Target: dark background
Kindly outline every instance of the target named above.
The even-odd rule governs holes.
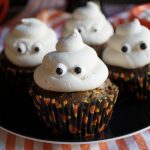
[[[119,13],[119,12],[127,9],[129,5],[136,4],[140,4],[150,2],[150,0],[66,0],[67,3],[65,7],[65,11],[70,12],[72,12],[76,7],[83,6],[85,5],[87,1],[93,1],[97,2],[101,4],[101,8],[102,10],[106,15],[107,16],[111,15],[115,15],[115,13]],[[24,9],[28,2],[28,0],[9,0],[9,9],[6,16],[5,17],[2,21],[0,19],[0,24],[2,24],[4,23],[15,16],[15,15],[19,13]],[[1,11],[1,6],[0,9]]]
[[[86,3],[86,1],[91,1],[100,2],[103,7],[103,4],[117,4],[115,5],[120,4],[138,4],[150,2],[150,0],[68,0],[67,3],[67,5],[66,10],[70,12],[71,11],[75,9],[76,7],[85,5]],[[28,0],[10,0],[10,5],[11,7],[9,8],[18,8],[18,10],[19,10],[25,6],[27,4]]]
[[[150,0],[68,0],[67,12],[68,10],[69,12],[75,9],[76,7],[85,5],[87,1],[92,1],[99,2],[101,4],[102,8],[102,10],[104,5],[108,5],[115,4],[120,6],[120,4],[126,5],[129,4],[140,4],[150,2]]]

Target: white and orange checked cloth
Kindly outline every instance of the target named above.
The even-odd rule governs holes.
[[[107,142],[99,142],[91,144],[55,144],[39,142],[23,138],[9,133],[1,129],[0,130],[0,150],[150,150],[150,129],[148,130],[143,131],[134,135],[130,136],[126,138],[115,140],[111,140]]]
[[[150,150],[150,126],[148,130],[148,128],[145,130],[128,137],[116,140],[111,140],[107,142],[101,142],[90,144],[81,144],[76,145],[62,144],[50,144],[27,139],[17,136],[1,129],[0,130],[0,150]],[[59,37],[61,32],[61,28],[64,23],[66,19],[68,19],[69,15],[61,11],[53,10],[52,11],[48,10],[42,10],[37,17],[42,20],[48,25],[55,29],[55,31],[57,31]],[[121,23],[130,19],[130,15],[127,11],[116,16],[109,18],[109,19],[115,27],[116,26]],[[7,26],[7,27],[0,28],[0,49],[2,49],[4,40],[7,34],[11,28],[11,26]],[[15,24],[18,19],[18,18],[27,17],[23,12],[21,16],[20,14],[19,17],[14,20],[11,21],[11,25]]]

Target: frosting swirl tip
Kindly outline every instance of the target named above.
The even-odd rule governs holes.
[[[128,22],[117,27],[116,32],[116,34],[121,35],[134,34],[138,33],[141,28],[141,25],[138,19],[134,19],[133,21],[129,22]]]
[[[82,48],[84,45],[83,41],[80,34],[77,29],[74,29],[74,32],[68,36],[64,38],[61,39],[56,45],[56,50],[59,51],[65,51],[63,52],[72,51],[76,51],[82,49]]]

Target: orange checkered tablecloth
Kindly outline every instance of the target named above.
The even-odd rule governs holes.
[[[56,144],[40,142],[33,140],[24,138],[13,134],[6,131],[2,129],[0,129],[0,150],[52,150],[150,150],[150,127],[132,135],[119,139],[111,140],[103,142],[97,142],[90,144]],[[68,14],[55,10],[43,10],[37,17],[42,20],[48,25],[54,28],[55,30],[58,34],[59,37],[60,35],[62,26],[65,21],[69,16]],[[130,15],[127,11],[116,16],[109,18],[109,19],[114,26],[115,26],[126,21],[130,19]],[[3,47],[3,42],[7,34],[10,30],[12,26],[6,26],[2,28],[0,28],[0,49],[4,48]],[[11,25],[13,25],[17,22],[16,19],[24,17],[24,12],[23,14],[18,16],[19,17],[11,21]]]

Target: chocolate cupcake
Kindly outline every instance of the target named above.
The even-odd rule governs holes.
[[[116,28],[116,33],[112,36],[108,42],[108,47],[104,50],[103,55],[103,59],[108,65],[110,72],[110,77],[119,87],[120,94],[119,94],[122,100],[122,97],[126,98],[129,100],[140,100],[138,101],[150,100],[150,30],[144,26],[140,24],[139,20],[136,19],[131,22],[121,25]]]
[[[35,70],[34,75],[34,81],[30,93],[34,101],[35,106],[39,115],[41,119],[46,125],[48,127],[60,134],[65,135],[72,135],[72,137],[80,138],[84,139],[89,138],[100,137],[106,129],[111,118],[112,113],[113,109],[118,93],[118,88],[107,78],[108,74],[108,70],[106,66],[98,57],[94,49],[83,43],[82,39],[80,35],[76,29],[73,34],[67,37],[62,39],[57,43],[56,48],[56,52],[49,53],[45,56],[41,65]]]
[[[57,38],[55,32],[51,29],[50,29],[43,23],[37,19],[31,18],[21,19],[21,24],[17,25],[9,34],[6,39],[5,43],[5,47],[4,51],[0,54],[0,76],[1,86],[10,87],[10,89],[14,89],[18,91],[26,89],[26,88],[31,79],[32,81],[33,72],[36,66],[37,67],[41,63],[44,56],[46,54],[51,51],[55,50],[55,46],[57,41]]]
[[[109,21],[108,21],[104,15],[101,11],[99,7],[96,3],[92,2],[87,2],[87,4],[86,6],[77,8],[73,13],[71,19],[67,20],[64,26],[63,35],[64,36],[65,36],[73,32],[74,28],[77,28],[81,35],[84,42],[95,49],[98,55],[100,56],[102,51],[106,46],[109,39],[113,34],[113,28]]]

